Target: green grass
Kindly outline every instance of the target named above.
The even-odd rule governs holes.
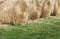
[[[12,29],[8,31],[4,29],[0,28],[0,39],[60,39],[60,20],[59,19],[51,18],[47,18],[43,20],[42,19],[41,23],[33,23],[22,25],[12,25]],[[9,26],[11,26],[10,24]]]

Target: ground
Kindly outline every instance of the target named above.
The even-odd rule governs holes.
[[[60,39],[60,19],[52,18],[46,18],[42,20],[39,20],[38,24],[37,22],[35,23],[29,23],[22,25],[24,24],[20,25],[9,25],[11,24],[5,25],[0,25],[0,39]]]

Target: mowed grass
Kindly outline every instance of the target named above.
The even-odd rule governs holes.
[[[0,28],[0,39],[60,39],[60,19],[51,18],[47,18],[41,21],[39,22],[41,23],[33,23],[22,25],[8,25],[12,27],[10,30],[6,30],[2,28]]]

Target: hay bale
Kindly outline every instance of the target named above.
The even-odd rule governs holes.
[[[41,17],[48,17],[52,14],[53,15],[60,16],[60,0],[0,0],[0,22],[5,23],[9,23],[18,24],[26,22],[30,19],[32,20],[37,19],[39,19]]]
[[[19,0],[14,8],[14,13],[15,11],[14,18],[14,22],[15,24],[19,24],[23,22],[27,22],[28,20],[28,8],[25,2],[23,1],[25,0]]]
[[[42,6],[41,3],[43,2],[41,0],[36,0],[34,1],[35,4],[34,4],[34,10],[35,10],[35,12],[37,13],[37,19],[39,19],[41,15]],[[40,1],[40,2],[39,2]],[[40,3],[41,2],[41,3]]]
[[[0,22],[5,23],[12,23],[13,19],[13,8],[15,4],[16,4],[18,0],[8,0],[4,1],[1,5],[0,3]]]
[[[30,1],[26,0],[25,2],[27,3],[29,10],[29,15],[30,13],[29,18],[32,20],[40,18],[41,12],[41,8],[39,4],[39,1],[37,0],[28,0]]]
[[[60,0],[53,0],[52,7],[53,5],[52,9],[51,17],[52,16],[60,16]],[[55,4],[53,4],[53,3],[54,3]]]
[[[25,0],[27,1],[24,0],[26,3],[29,9],[28,8],[29,14],[29,19],[34,20],[32,19],[36,19],[37,14],[35,10],[34,12],[34,1],[36,0]]]
[[[32,4],[33,4],[31,8],[30,9],[30,19],[32,20],[37,19],[39,15],[37,14],[39,13],[38,10],[39,7],[37,6],[40,5],[36,2],[39,2],[37,0],[33,0]]]
[[[51,14],[51,5],[49,0],[46,0],[43,4],[42,8],[41,17],[41,18],[44,17],[49,17]]]
[[[60,0],[56,0],[55,3],[54,8],[54,10],[53,13],[54,11],[53,15],[58,16],[60,16]]]

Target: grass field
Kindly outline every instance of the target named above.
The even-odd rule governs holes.
[[[0,39],[60,39],[60,19],[51,18],[47,18],[41,21],[39,22],[41,23],[33,23],[22,25],[9,25],[10,27],[8,29],[0,28]]]

